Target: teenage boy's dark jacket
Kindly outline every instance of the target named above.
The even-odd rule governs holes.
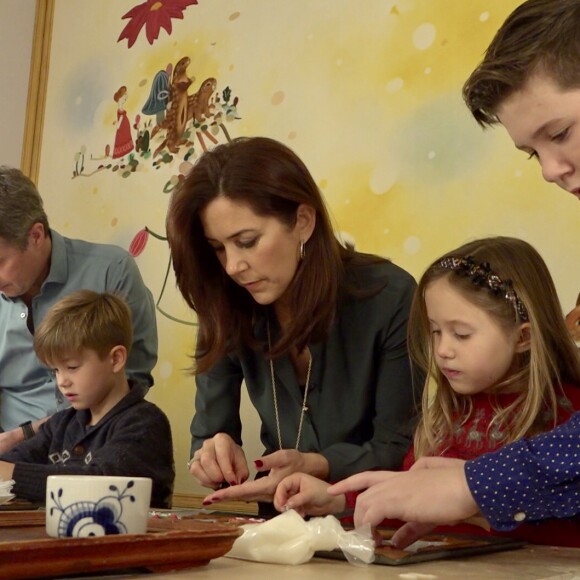
[[[164,413],[154,404],[143,399],[148,389],[138,384],[133,384],[129,393],[94,426],[87,426],[91,416],[88,410],[77,411],[71,408],[58,412],[42,425],[34,437],[23,442],[5,454],[0,459],[15,464],[13,476],[15,483],[13,490],[17,497],[44,502],[46,491],[46,478],[50,475],[104,475],[150,477],[153,481],[151,506],[161,508],[170,507],[175,474],[170,424]]]

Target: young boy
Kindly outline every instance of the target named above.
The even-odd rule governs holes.
[[[580,413],[576,413],[568,422],[549,432],[527,440],[522,440],[468,462],[438,457],[421,459],[407,472],[366,472],[355,475],[329,488],[329,493],[339,496],[349,491],[365,490],[357,499],[354,521],[357,526],[367,523],[375,526],[385,518],[395,518],[411,522],[398,531],[393,540],[402,549],[436,524],[453,523],[475,515],[480,511],[495,529],[508,531],[524,521],[537,521],[549,518],[569,518],[580,514],[579,488],[580,482]],[[515,9],[496,34],[482,62],[465,83],[463,94],[466,102],[477,121],[484,126],[502,123],[517,147],[538,160],[545,180],[555,183],[580,199],[580,33],[580,0],[528,0]],[[278,497],[280,506],[291,505],[285,492],[295,497],[298,505],[311,493],[311,483],[304,474],[295,474],[286,481]],[[569,325],[577,322],[580,312],[578,308],[568,316]],[[334,509],[341,509],[344,503],[335,498]],[[310,506],[314,510],[323,506]]]
[[[71,407],[55,414],[44,423],[36,434],[0,457],[0,477],[5,480],[14,479],[13,492],[17,497],[44,502],[47,476],[59,474],[100,475],[117,475],[149,477],[153,480],[152,507],[170,507],[174,476],[172,438],[168,419],[158,407],[143,399],[148,387],[126,380],[125,366],[132,341],[132,327],[131,314],[126,302],[114,294],[80,290],[65,297],[51,308],[35,332],[34,346],[40,362],[53,369],[59,390],[71,402]]]

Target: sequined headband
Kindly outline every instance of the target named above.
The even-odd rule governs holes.
[[[472,283],[481,287],[489,289],[494,295],[501,296],[513,306],[517,318],[525,322],[529,320],[527,309],[517,295],[513,288],[511,279],[502,280],[491,268],[488,262],[479,263],[474,262],[471,256],[463,257],[453,256],[442,259],[439,263],[439,266],[444,269],[454,271],[461,275],[470,279]]]

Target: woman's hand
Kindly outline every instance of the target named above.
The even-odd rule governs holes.
[[[241,447],[228,435],[224,433],[219,433],[210,439],[205,440],[201,448],[195,452],[189,464],[190,473],[198,480],[201,485],[215,489],[225,482],[231,485],[236,485],[247,480],[249,472],[245,455]]]
[[[280,512],[292,509],[296,510],[300,515],[312,515],[317,516],[338,513],[344,510],[346,502],[344,496],[331,496],[326,492],[330,484],[309,474],[301,473],[294,473],[284,478],[277,486],[274,497],[274,506]]]
[[[207,496],[204,501],[204,506],[223,500],[263,501],[272,502],[278,483],[287,476],[296,472],[304,472],[323,478],[328,475],[329,468],[327,460],[321,455],[317,453],[304,453],[294,450],[280,450],[265,456],[254,462],[258,472],[270,472],[266,476],[221,490]]]

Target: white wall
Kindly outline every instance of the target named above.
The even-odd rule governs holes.
[[[23,142],[26,109],[36,2],[32,0],[0,0],[0,164],[20,167]]]

